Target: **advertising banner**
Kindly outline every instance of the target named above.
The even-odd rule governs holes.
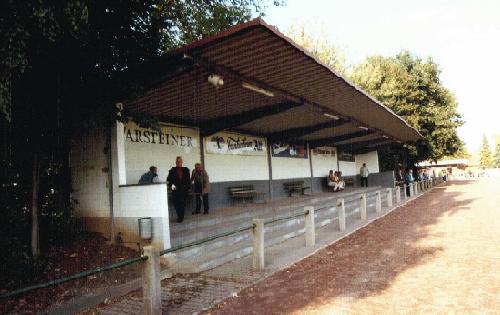
[[[246,155],[267,155],[266,146],[266,140],[263,138],[233,133],[221,132],[205,138],[205,152],[211,154],[223,154]]]
[[[280,142],[282,143],[273,143],[272,146],[272,156],[277,157],[301,158],[307,159],[308,157],[308,152],[306,145],[300,144],[292,144],[286,143]]]

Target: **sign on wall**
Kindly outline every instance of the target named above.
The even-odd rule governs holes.
[[[332,147],[320,147],[312,149],[312,154],[316,156],[329,157],[335,157],[336,153],[336,149]]]
[[[272,156],[277,157],[281,157],[302,158],[306,159],[308,158],[308,154],[306,145],[298,144],[292,144],[280,142],[278,143],[273,143],[272,146]]]
[[[338,156],[338,160],[341,161],[351,162],[355,162],[355,157],[353,153],[343,151],[339,151]]]
[[[131,143],[143,143],[155,145],[160,145],[184,148],[191,148],[199,146],[196,137],[196,132],[193,128],[170,125],[165,125],[161,126],[160,130],[153,130],[139,127],[134,123],[129,123],[124,127],[125,141]]]
[[[224,132],[215,134],[209,137],[205,138],[205,149],[207,153],[214,154],[224,154],[247,155],[266,155],[266,143],[264,138],[233,133]]]

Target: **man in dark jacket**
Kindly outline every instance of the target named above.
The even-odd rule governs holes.
[[[167,184],[171,186],[173,202],[177,215],[178,219],[177,220],[179,223],[183,221],[184,217],[186,199],[190,186],[190,172],[188,168],[182,166],[183,160],[179,155],[176,159],[176,167],[171,168],[168,175],[167,180]]]

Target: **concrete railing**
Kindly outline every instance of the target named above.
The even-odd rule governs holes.
[[[304,216],[304,231],[305,246],[315,246],[316,242],[315,211],[314,207],[310,206],[305,206],[303,212],[287,217],[266,221],[262,219],[253,219],[251,227],[244,228],[230,232],[220,234],[207,239],[207,241],[252,229],[253,239],[253,261],[252,265],[254,270],[261,271],[265,269],[265,225],[281,221]],[[143,310],[143,314],[161,314],[161,293],[160,276],[159,257],[164,254],[178,250],[184,247],[160,251],[150,245],[144,248],[144,256],[148,258],[143,262],[143,297],[144,303]],[[402,187],[390,188],[385,190],[387,201],[387,209],[393,208],[393,194],[395,197],[395,206],[402,203],[401,190],[402,188],[405,200],[442,183],[442,179],[435,178],[420,182],[416,182]],[[338,216],[338,229],[343,233],[346,229],[346,221],[345,200],[341,198],[336,201],[336,205]],[[360,220],[367,220],[367,195],[363,193],[355,197],[354,201],[359,200]],[[381,190],[375,191],[375,212],[379,215],[382,211]],[[203,244],[204,240],[200,240],[184,246],[185,247]],[[411,196],[407,196],[406,189],[408,189]],[[332,206],[319,209],[318,210],[331,208]]]

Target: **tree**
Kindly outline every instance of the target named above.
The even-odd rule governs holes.
[[[135,0],[113,1],[109,0],[27,1],[5,0],[0,5],[0,122],[2,134],[2,153],[9,152],[3,156],[2,171],[17,174],[13,176],[2,176],[2,187],[9,187],[2,194],[12,194],[11,186],[19,188],[19,178],[32,178],[31,182],[22,180],[23,189],[30,191],[32,221],[24,210],[27,206],[20,202],[17,207],[2,207],[17,212],[18,216],[31,221],[33,234],[38,234],[37,219],[39,215],[55,219],[63,216],[53,214],[55,210],[41,207],[41,198],[54,198],[59,202],[42,202],[58,208],[65,216],[70,215],[69,192],[69,165],[68,156],[71,135],[84,129],[88,117],[97,113],[111,121],[116,119],[114,105],[117,101],[130,98],[142,92],[161,75],[160,70],[145,76],[145,71],[160,63],[164,54],[173,48],[248,20],[254,11],[261,15],[267,4],[267,0],[195,0],[179,1],[157,0]],[[37,245],[38,235],[32,235],[34,255],[40,250]],[[7,196],[1,202],[13,199]],[[47,186],[41,180],[52,183]]]
[[[498,168],[500,168],[500,142],[497,142],[495,149],[495,152],[493,158],[493,167]]]
[[[291,27],[284,33],[290,38],[326,65],[334,69],[338,74],[343,75],[347,74],[347,69],[345,57],[339,48],[326,40],[327,35],[323,32],[314,33],[305,29],[305,25],[302,23]]]
[[[484,168],[488,168],[492,166],[493,162],[489,145],[486,135],[483,135],[483,142],[480,151],[480,166]]]
[[[408,123],[422,134],[424,138],[415,145],[404,145],[410,165],[416,162],[428,159],[435,161],[445,156],[452,156],[463,149],[463,143],[457,135],[457,128],[463,124],[457,109],[457,103],[453,94],[442,85],[439,77],[440,73],[439,67],[430,57],[425,61],[404,51],[393,57],[386,57],[378,56],[368,57],[364,63],[354,67],[351,78],[356,84],[378,100],[389,107],[397,114],[405,118]]]

